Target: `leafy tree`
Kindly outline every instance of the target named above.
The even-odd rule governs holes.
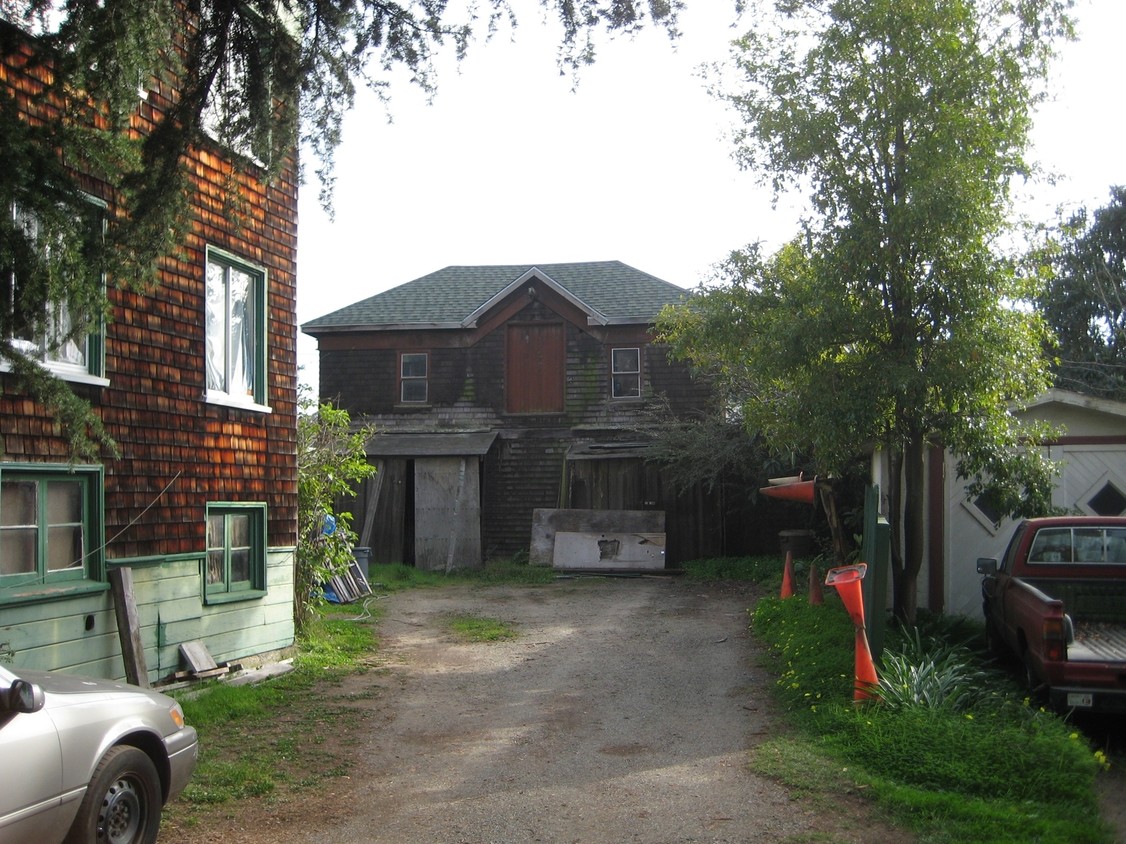
[[[313,609],[323,594],[323,584],[333,576],[345,571],[353,561],[353,547],[357,538],[351,529],[352,513],[335,509],[337,501],[356,495],[356,485],[375,474],[375,467],[367,461],[365,444],[373,432],[370,428],[353,429],[348,412],[325,403],[318,405],[306,395],[302,395],[298,420],[298,542],[296,553],[294,596],[294,622],[299,632],[310,622]]]
[[[1055,253],[1050,256],[1054,272],[1036,304],[1055,334],[1058,358],[1055,367],[1056,382],[1061,386],[1096,395],[1120,400],[1126,397],[1126,186],[1111,187],[1110,203],[1092,213],[1082,208],[1062,226]]]
[[[396,76],[434,91],[434,59],[446,48],[463,57],[475,37],[491,35],[501,21],[517,22],[509,0],[487,0],[453,8],[444,0],[65,0],[0,0],[0,62],[24,66],[42,83],[31,99],[46,106],[30,121],[18,108],[25,93],[0,85],[0,199],[5,210],[0,219],[0,355],[30,394],[53,409],[80,457],[95,459],[99,447],[113,447],[89,405],[56,381],[12,337],[44,337],[57,347],[89,333],[109,312],[103,282],[142,290],[156,283],[160,258],[173,255],[184,238],[191,176],[184,166],[185,152],[212,137],[244,155],[235,164],[263,168],[269,178],[299,146],[310,155],[327,205],[332,194],[334,153],[340,142],[342,118],[353,103],[358,85],[368,85],[385,99]],[[545,13],[561,23],[560,66],[574,71],[595,59],[594,39],[599,32],[629,34],[648,24],[661,25],[674,37],[681,0],[538,0]],[[134,130],[138,83],[180,93],[165,117],[147,134]],[[89,215],[92,178],[112,202],[101,238],[75,237],[75,221]],[[228,215],[242,213],[233,190]],[[60,327],[57,314],[65,312],[70,320]]]
[[[807,189],[812,213],[799,236],[768,259],[754,246],[732,253],[716,281],[685,307],[665,313],[661,328],[677,354],[713,371],[739,398],[745,422],[779,448],[810,452],[822,472],[833,472],[874,446],[888,455],[895,612],[912,621],[925,542],[924,461],[928,446],[948,446],[961,458],[959,470],[977,491],[997,479],[994,497],[1016,511],[1041,507],[1050,490],[1050,467],[1037,450],[1021,450],[1025,435],[1008,410],[1050,383],[1040,349],[1046,333],[1038,314],[1013,304],[1029,301],[1036,287],[994,248],[1006,225],[1009,182],[1028,171],[1024,160],[1032,111],[1057,38],[1071,33],[1063,2],[1048,0],[786,0],[737,43],[734,59],[742,83],[716,89],[741,118],[735,156],[746,168],[760,169],[777,189]]]

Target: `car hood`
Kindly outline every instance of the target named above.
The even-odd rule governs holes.
[[[165,707],[174,702],[158,692],[133,686],[121,681],[115,681],[61,673],[19,669],[18,676],[41,687],[46,694],[63,698],[80,695],[94,695],[101,696],[119,693],[127,693],[131,695],[142,694]]]

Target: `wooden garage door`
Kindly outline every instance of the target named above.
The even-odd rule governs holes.
[[[560,323],[512,324],[508,326],[506,349],[506,408],[509,413],[543,413],[562,412],[564,408],[564,379],[565,357],[564,328]]]

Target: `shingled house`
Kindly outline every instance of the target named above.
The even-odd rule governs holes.
[[[200,642],[217,662],[241,661],[292,645],[293,551],[296,541],[296,426],[295,273],[297,218],[297,167],[291,159],[269,183],[252,163],[234,168],[235,155],[206,141],[184,161],[193,176],[190,233],[181,253],[161,261],[159,286],[148,292],[123,291],[107,280],[112,313],[99,332],[59,349],[37,337],[18,338],[48,368],[90,402],[121,454],[96,464],[75,465],[51,413],[19,391],[17,380],[0,364],[0,659],[17,667],[61,669],[111,678],[126,677],[111,580],[114,569],[130,570],[138,642],[150,683],[184,668],[180,645]],[[47,104],[48,67],[26,61],[36,40],[0,17],[10,49],[0,56],[0,93],[31,122]],[[141,83],[132,127],[146,134],[167,114],[179,94],[166,75]],[[114,214],[114,189],[89,176],[85,183],[94,208]],[[223,213],[233,183],[247,211],[240,225]]]
[[[647,444],[636,431],[640,412],[658,395],[666,395],[675,413],[701,408],[711,398],[709,389],[653,342],[652,323],[663,306],[683,300],[688,291],[619,262],[448,267],[305,323],[301,329],[318,340],[320,397],[348,410],[354,420],[373,423],[379,432],[369,444],[369,456],[380,471],[359,497],[355,526],[376,562],[405,562],[429,569],[474,566],[489,557],[528,549],[536,508],[661,512],[667,537],[665,566],[720,550],[722,507],[702,489],[678,496],[662,480],[660,469],[645,460]]]

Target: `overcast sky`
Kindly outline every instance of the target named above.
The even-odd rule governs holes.
[[[696,70],[700,63],[724,59],[731,38],[727,0],[693,0],[682,19],[683,36],[674,47],[659,30],[602,44],[596,64],[583,72],[576,92],[555,65],[557,33],[534,7],[525,12],[515,33],[502,32],[491,44],[475,43],[463,65],[444,64],[433,104],[405,84],[392,89],[391,118],[373,96],[363,95],[345,122],[343,146],[338,151],[334,223],[319,207],[316,184],[305,185],[299,205],[298,324],[446,266],[618,260],[683,287],[694,287],[733,249],[758,239],[776,247],[795,232],[797,211],[784,201],[778,208],[753,173],[741,172],[731,159],[730,116],[705,90]],[[1035,158],[1062,178],[1057,185],[1032,185],[1023,208],[1037,219],[1052,221],[1056,206],[1103,205],[1111,185],[1126,183],[1119,55],[1126,30],[1126,4],[1120,0],[1078,0],[1079,42],[1066,45],[1051,80],[1055,101],[1042,107],[1035,121]],[[298,333],[298,361],[302,382],[316,386],[316,340]]]

